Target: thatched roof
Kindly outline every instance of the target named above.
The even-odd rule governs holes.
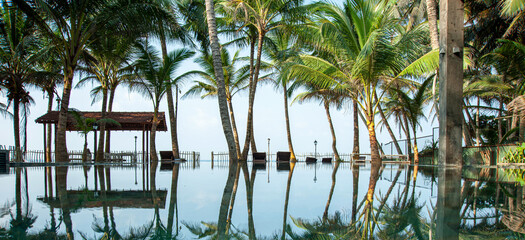
[[[109,124],[106,125],[106,129],[112,131],[135,131],[150,130],[153,118],[153,112],[111,112],[106,114],[106,118],[108,118],[120,123],[120,126]],[[59,111],[52,111],[40,117],[35,120],[36,123],[43,124],[58,124]],[[158,115],[159,123],[156,131],[167,131],[166,121],[164,112],[159,112]],[[76,123],[74,117],[69,113],[66,131],[74,131],[78,130],[75,127]],[[90,118],[101,119],[101,112],[77,112],[82,116],[86,118]]]

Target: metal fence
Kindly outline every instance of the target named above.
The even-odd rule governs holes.
[[[335,161],[335,155],[332,153],[300,153],[295,155],[297,161],[304,161],[308,157],[312,157],[316,158],[320,161],[323,158],[330,158]],[[211,161],[217,163],[223,162],[228,163],[229,161],[229,152],[211,152]],[[351,162],[353,158],[354,154],[350,153],[340,153],[339,156],[343,162]],[[360,160],[370,161],[371,155],[368,153],[357,154],[361,157]],[[272,161],[276,161],[276,154],[274,153],[267,154],[267,160]],[[246,159],[249,161],[253,161],[251,152]],[[382,156],[385,157],[387,156]]]

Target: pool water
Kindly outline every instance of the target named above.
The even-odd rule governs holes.
[[[198,239],[224,238],[237,239],[425,239],[440,237],[499,239],[503,238],[518,239],[525,237],[524,191],[516,176],[524,173],[519,169],[475,168],[452,169],[394,164],[373,165],[369,164],[333,163],[329,164],[283,163],[269,162],[265,164],[240,163],[231,165],[226,162],[190,161],[184,163],[81,165],[67,166],[10,168],[8,172],[0,175],[0,239]]]

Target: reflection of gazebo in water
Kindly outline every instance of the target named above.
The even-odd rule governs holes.
[[[120,190],[105,191],[105,197],[100,196],[100,191],[86,190],[67,190],[67,206],[71,208],[96,208],[106,206],[110,207],[129,208],[155,208],[155,201],[158,207],[162,209],[164,208],[167,194],[167,190],[156,190],[156,196],[154,200],[153,191],[131,190],[124,191]],[[54,208],[60,208],[62,207],[60,199],[57,197],[51,198],[39,197],[38,200]]]
[[[114,120],[120,124],[120,126],[113,124],[106,124],[106,131],[142,131],[142,148],[143,160],[150,155],[148,154],[149,148],[149,133],[152,127],[152,123],[154,112],[107,112],[105,118]],[[53,124],[56,133],[59,115],[59,111],[51,111],[36,119],[35,122],[40,124],[44,124],[44,139],[47,134],[47,129],[45,126]],[[167,131],[167,127],[164,112],[159,112],[158,115],[159,122],[156,131]],[[78,131],[74,117],[69,113],[66,127],[66,131]],[[77,112],[85,118],[93,118],[98,120],[101,119],[101,112]],[[44,142],[44,150],[47,148],[45,140]]]

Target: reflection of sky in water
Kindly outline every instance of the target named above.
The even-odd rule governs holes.
[[[193,169],[188,166],[182,166],[179,173],[178,186],[178,210],[179,224],[182,228],[181,234],[187,238],[195,238],[181,223],[187,223],[200,225],[201,221],[215,223],[218,218],[220,203],[229,168],[216,166],[212,170],[210,162],[201,161],[199,168]],[[312,165],[298,163],[295,168],[291,184],[290,196],[287,216],[314,221],[321,219],[325,209],[332,182],[333,165],[318,164]],[[253,199],[253,214],[257,236],[265,236],[269,237],[281,232],[288,171],[276,171],[273,161],[269,169],[256,170]],[[352,208],[353,174],[349,163],[342,163],[336,175],[337,179],[328,214],[332,215],[337,211],[341,213],[345,222],[349,222]],[[32,215],[38,216],[30,233],[37,232],[50,223],[50,207],[35,198],[44,196],[44,175],[43,168],[27,168],[29,185],[29,197]],[[128,208],[114,208],[113,212],[117,230],[125,237],[130,227],[138,228],[154,220],[154,209]],[[420,167],[415,192],[418,205],[424,205],[420,215],[428,219],[428,213],[437,202],[437,182],[431,182],[432,176],[423,174]],[[124,168],[120,167],[111,168],[111,190],[142,190],[142,169],[139,165],[137,169],[137,182],[135,186],[135,168],[131,167]],[[74,233],[83,232],[89,237],[94,237],[92,227],[95,220],[103,224],[103,209],[99,208],[75,209],[71,214]],[[248,221],[245,182],[244,175],[241,170],[232,219],[234,229],[248,232]],[[375,205],[384,197],[391,185],[399,169],[399,165],[384,165],[383,172],[376,186],[375,197]],[[169,191],[164,204],[160,210],[160,217],[163,224],[167,224],[172,176],[172,171],[157,171],[156,189]],[[15,203],[15,176],[13,168],[10,175],[0,175],[0,204]],[[412,171],[408,177],[407,166],[401,166],[402,172],[388,199],[390,204],[401,195],[408,179],[410,182],[410,194],[412,194]],[[84,175],[82,167],[69,167],[68,176],[68,190],[78,190],[84,187]],[[360,166],[357,205],[362,201],[368,188],[370,173],[370,165]],[[89,190],[94,190],[93,166],[88,173]],[[0,226],[9,228],[10,215],[0,218]],[[294,226],[289,217],[287,221],[295,232],[302,232]],[[58,222],[60,210],[55,208],[55,216]],[[63,223],[60,229],[61,234],[65,232]],[[22,192],[24,189],[24,177],[22,177]],[[13,215],[15,210],[14,206],[10,208]],[[25,203],[25,194],[21,197]]]

